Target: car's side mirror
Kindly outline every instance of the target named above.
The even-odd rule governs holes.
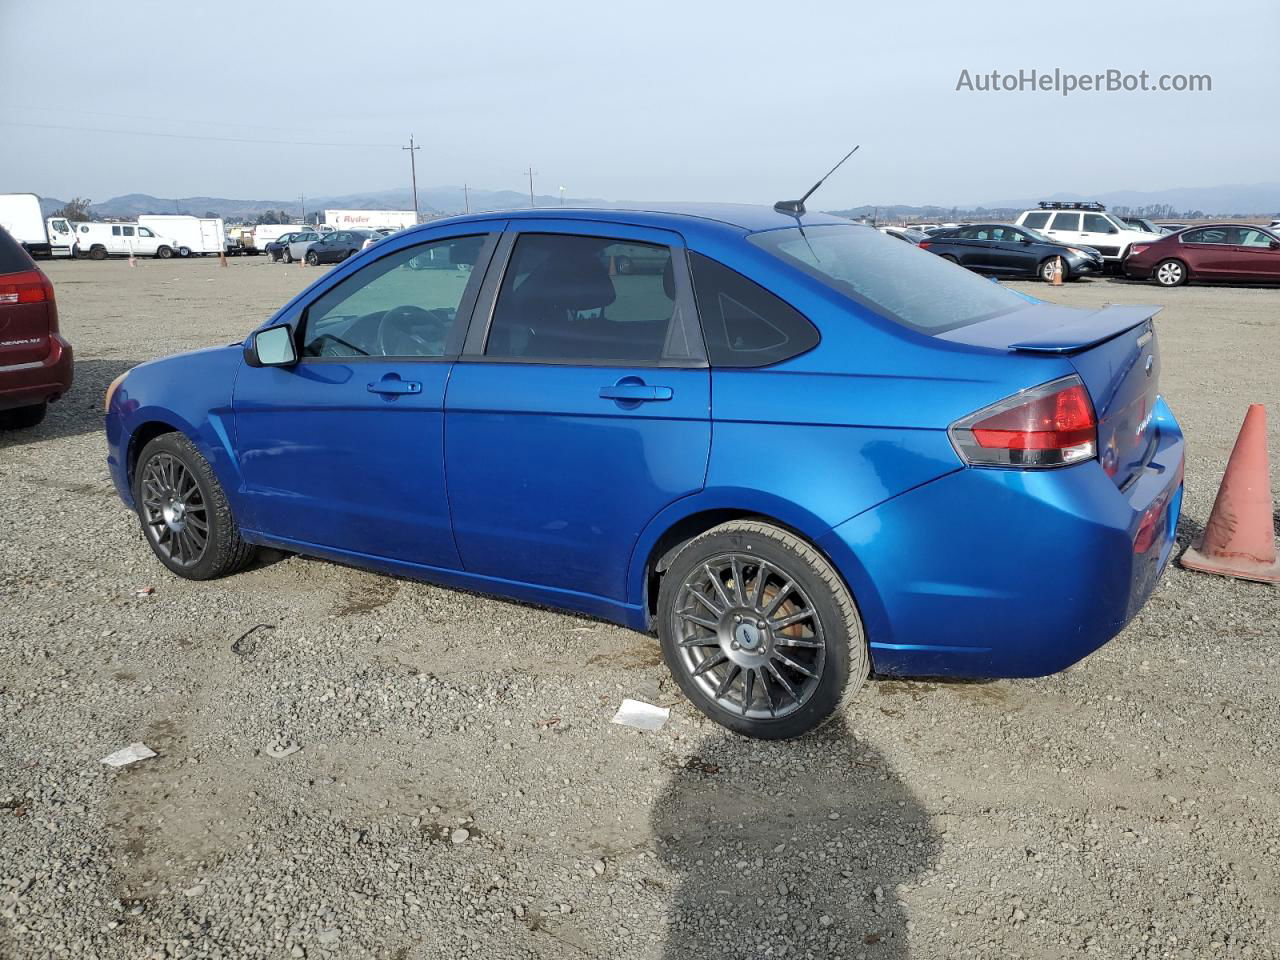
[[[251,367],[287,367],[298,363],[292,328],[287,325],[280,325],[261,330],[252,336],[245,344],[245,360]]]
[[[1272,240],[1268,245],[1270,249],[1275,250],[1280,249],[1280,241]]]

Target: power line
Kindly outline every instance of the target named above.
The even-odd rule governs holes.
[[[93,133],[101,133],[214,142],[300,146],[361,148],[376,148],[399,147],[399,144],[367,142],[363,143],[302,141],[225,137],[169,133],[153,131],[106,128],[93,128],[68,125],[33,123],[0,119],[0,125],[31,128]]]

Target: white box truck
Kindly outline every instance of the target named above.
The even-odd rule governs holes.
[[[48,237],[46,220],[40,207],[40,200],[34,193],[0,194],[0,225],[33,256],[43,257],[52,256],[52,245]]]
[[[227,249],[224,221],[220,218],[199,218],[188,215],[144,215],[138,217],[138,223],[151,229],[155,234],[173,238],[178,245],[178,254],[183,257],[195,255],[223,254]]]
[[[414,211],[394,210],[325,210],[324,215],[325,224],[337,229],[372,229],[387,228],[398,230],[417,224],[417,216]]]

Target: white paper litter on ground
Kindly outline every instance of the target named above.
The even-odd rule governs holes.
[[[114,767],[121,767],[137,761],[153,757],[158,754],[141,742],[135,742],[101,759],[101,763]]]
[[[659,707],[645,702],[627,698],[623,700],[611,722],[650,731],[660,730],[670,716],[669,708]]]

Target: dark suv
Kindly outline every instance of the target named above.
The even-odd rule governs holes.
[[[22,247],[4,229],[0,227],[0,430],[33,427],[44,418],[48,403],[66,393],[72,382],[72,348],[59,334],[53,285]]]

